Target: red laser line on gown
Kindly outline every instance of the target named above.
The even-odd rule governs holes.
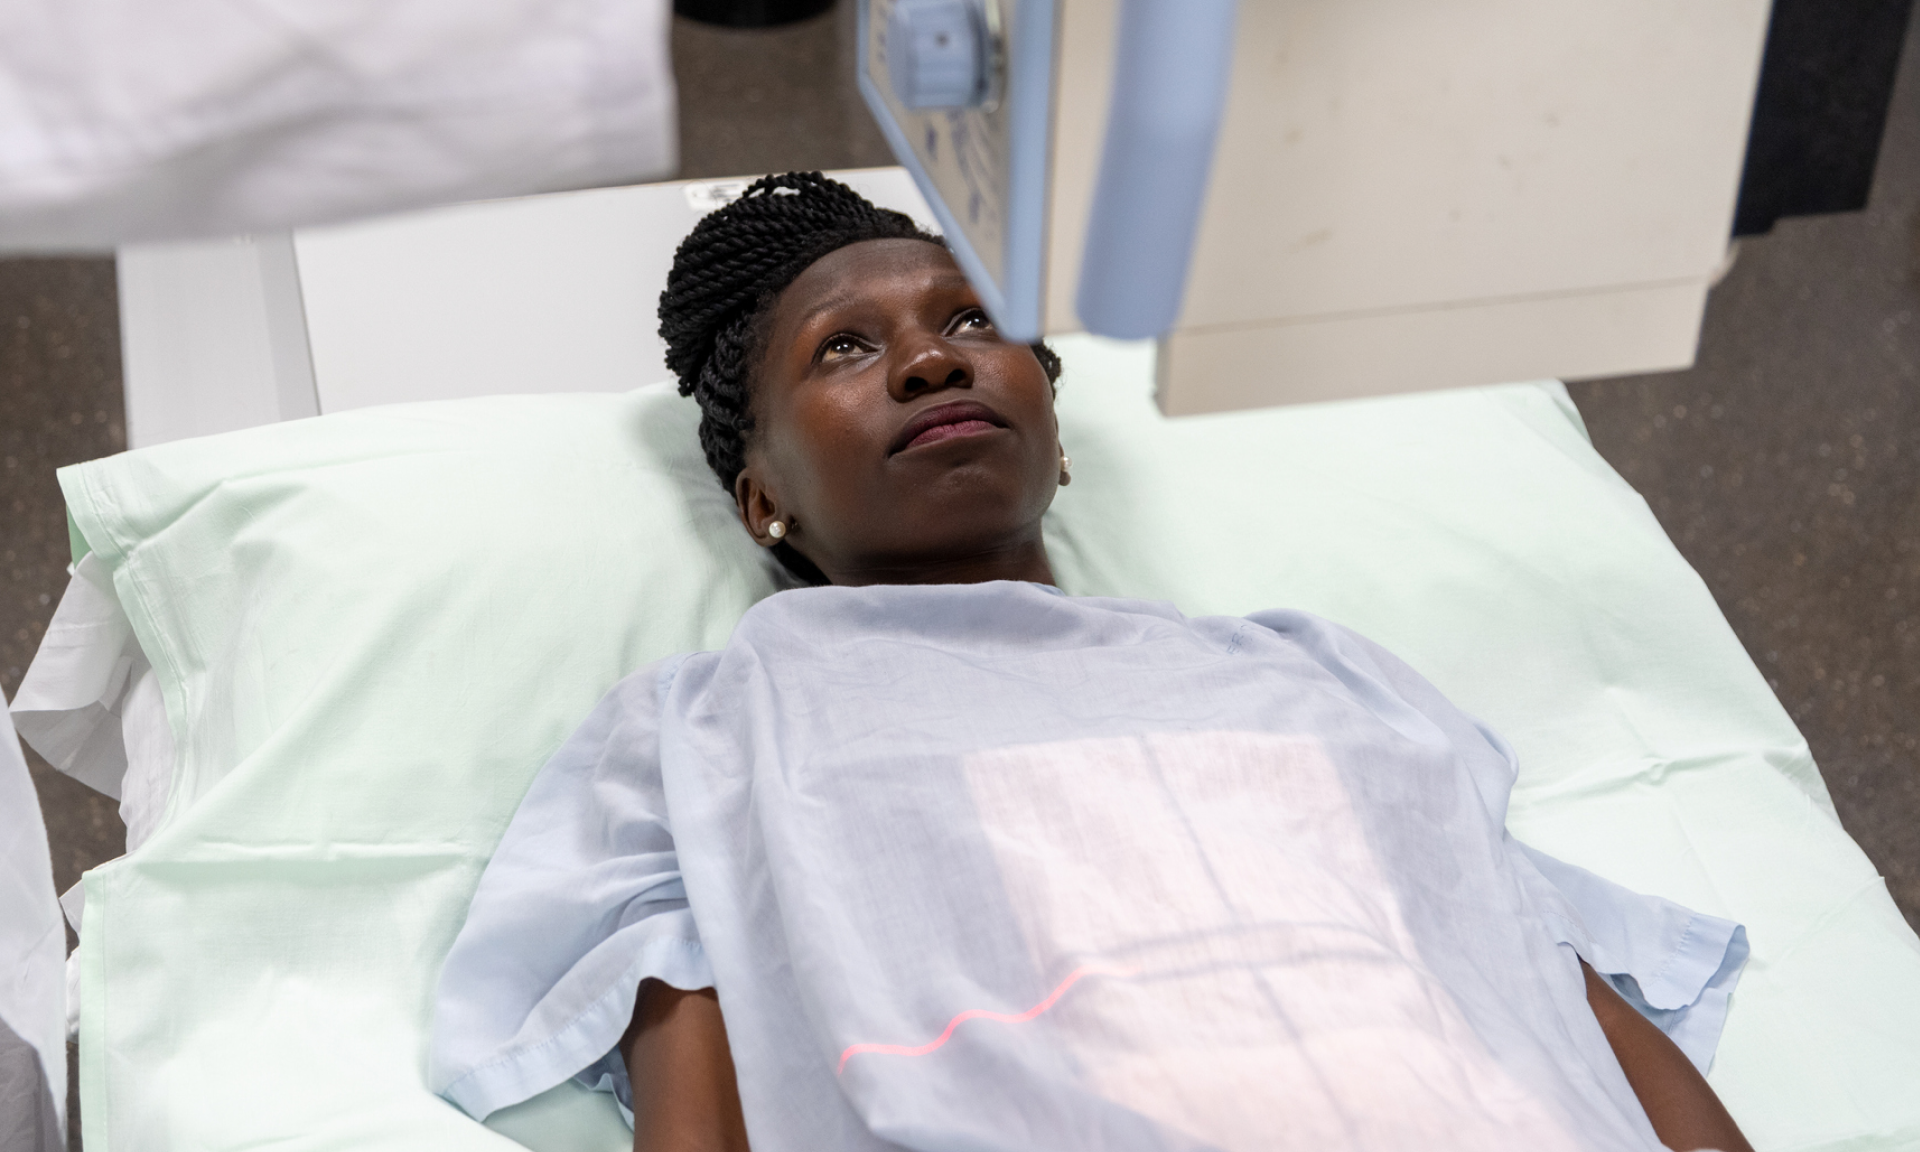
[[[870,1043],[853,1044],[840,1054],[836,1075],[842,1074],[849,1060],[859,1054],[880,1054],[910,1056],[921,1056],[929,1054],[945,1045],[961,1023],[975,1019],[984,1019],[1004,1023],[1021,1023],[1031,1021],[1052,1008],[1071,987],[1085,975],[1128,976],[1134,974],[1131,969],[1100,965],[1083,965],[1072,972],[1044,999],[1032,1007],[1018,1014],[999,1013],[983,1009],[969,1009],[953,1017],[939,1037],[927,1044],[916,1046]]]

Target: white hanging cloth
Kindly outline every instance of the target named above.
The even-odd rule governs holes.
[[[0,1152],[56,1152],[65,1148],[66,1036],[63,917],[55,898],[47,838],[36,794],[7,710],[0,708]]]
[[[678,165],[667,0],[88,0],[14,0],[0,7],[0,250],[102,249],[133,241],[267,231],[431,204],[663,178]]]

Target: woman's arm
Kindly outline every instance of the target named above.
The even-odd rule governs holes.
[[[733,1063],[717,998],[712,990],[683,991],[651,979],[641,985],[631,1026],[620,1044],[630,1073],[635,1117],[635,1152],[749,1152]],[[1715,1148],[1721,1152],[1754,1152],[1704,1078],[1676,1045],[1582,961],[1588,1001],[1626,1076],[1662,1143],[1678,1152]]]
[[[1585,979],[1587,999],[1628,1080],[1661,1142],[1676,1152],[1715,1149],[1725,1152],[1754,1152],[1699,1070],[1662,1031],[1638,1012],[1583,960],[1581,966]]]
[[[735,1072],[717,998],[712,988],[687,992],[649,978],[640,985],[632,1023],[620,1046],[630,1074],[635,1122],[634,1152],[749,1152]]]

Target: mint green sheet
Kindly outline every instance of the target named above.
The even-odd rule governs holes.
[[[82,941],[82,1098],[89,1148],[407,1149],[621,1148],[629,1138],[607,1099],[567,1086],[478,1126],[422,1087],[429,994],[482,865],[534,771],[614,679],[658,655],[721,644],[741,610],[781,585],[698,456],[692,404],[657,386],[621,396],[507,397],[370,410],[153,448],[64,470],[61,479],[78,530],[104,560],[164,688],[178,755],[163,828],[137,854],[89,873]],[[1524,765],[1511,812],[1515,832],[1541,849],[1630,885],[1748,925],[1753,950],[1710,1078],[1759,1149],[1920,1149],[1920,946],[1837,819],[1803,741],[1705,591],[1639,499],[1590,448],[1559,385],[1525,385],[1165,422],[1150,407],[1150,362],[1141,348],[1063,339],[1062,438],[1076,465],[1047,525],[1056,572],[1068,592],[1167,598],[1191,614],[1295,606],[1326,615],[1387,644],[1511,740]]]

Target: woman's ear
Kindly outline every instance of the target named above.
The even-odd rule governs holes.
[[[755,473],[750,464],[737,475],[734,485],[736,504],[742,523],[755,541],[764,547],[770,547],[786,536],[791,527],[790,519],[782,514],[777,498]]]

